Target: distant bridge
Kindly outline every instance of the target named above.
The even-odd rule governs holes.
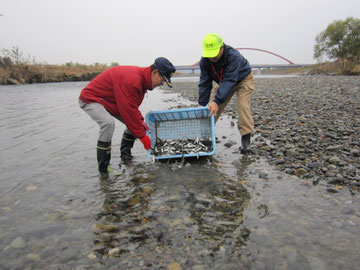
[[[289,68],[302,67],[307,65],[305,64],[294,64],[293,62],[286,58],[275,53],[266,50],[254,48],[236,48],[236,50],[251,50],[263,52],[273,55],[282,59],[289,63],[287,64],[269,64],[251,65],[252,70],[253,69],[258,68],[260,69],[265,68]],[[195,73],[195,71],[200,70],[199,63],[201,62],[199,61],[195,63],[196,64],[185,66],[177,66],[175,67],[177,71],[184,70],[188,70],[192,72],[193,73]]]
[[[258,68],[259,69],[279,68],[293,68],[306,66],[309,64],[256,64],[255,65],[251,65],[251,68],[254,69]],[[175,65],[176,71],[184,70],[188,70],[193,72],[191,73],[196,73],[194,72],[201,69],[199,68],[201,67],[192,65],[190,66],[176,66]]]

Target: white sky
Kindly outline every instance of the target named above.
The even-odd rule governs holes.
[[[167,58],[175,65],[191,65],[200,60],[204,35],[211,33],[217,33],[223,37],[224,42],[236,48],[257,48],[271,51],[299,64],[308,64],[317,62],[313,59],[313,49],[316,35],[325,30],[327,26],[335,20],[343,20],[350,16],[360,19],[360,0],[233,0],[182,0],[175,1],[167,0],[0,0],[0,38],[0,48],[10,48],[16,45],[27,56],[35,57],[36,61],[52,64],[62,64],[69,62],[85,64],[117,62],[121,65],[149,66],[156,57],[163,56]],[[284,60],[262,52],[240,51],[252,64],[287,64]]]

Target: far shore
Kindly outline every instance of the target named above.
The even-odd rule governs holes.
[[[102,72],[111,67],[106,65],[98,64],[89,66],[76,64],[70,65],[32,65],[24,63],[19,64],[8,67],[0,67],[0,85],[13,85],[39,83],[59,82],[82,81],[90,81]],[[302,75],[360,75],[360,64],[354,63],[345,60],[341,61],[330,62],[295,68],[292,68],[254,69],[254,73],[264,75],[287,75],[291,74]],[[177,77],[190,77],[199,76],[199,72],[192,73],[176,72],[174,76]]]

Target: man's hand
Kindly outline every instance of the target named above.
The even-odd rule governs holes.
[[[213,102],[211,102],[210,104],[209,102],[208,108],[210,112],[209,117],[213,114],[216,116],[214,117],[217,117],[217,113],[219,109],[219,107],[217,103]]]
[[[147,136],[145,136],[139,140],[143,143],[145,150],[149,150],[151,147],[151,139]]]

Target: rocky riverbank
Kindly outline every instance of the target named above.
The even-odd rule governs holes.
[[[255,78],[255,90],[252,100],[252,111],[255,123],[255,129],[253,138],[252,155],[265,156],[277,169],[300,178],[315,185],[322,181],[326,183],[327,191],[335,193],[346,186],[353,192],[357,193],[360,189],[360,76],[303,76],[301,77],[262,78]],[[187,98],[195,102],[197,101],[197,82],[176,82],[172,91],[180,93]],[[226,109],[225,114],[231,115],[235,123],[237,119],[236,101],[234,97]]]

